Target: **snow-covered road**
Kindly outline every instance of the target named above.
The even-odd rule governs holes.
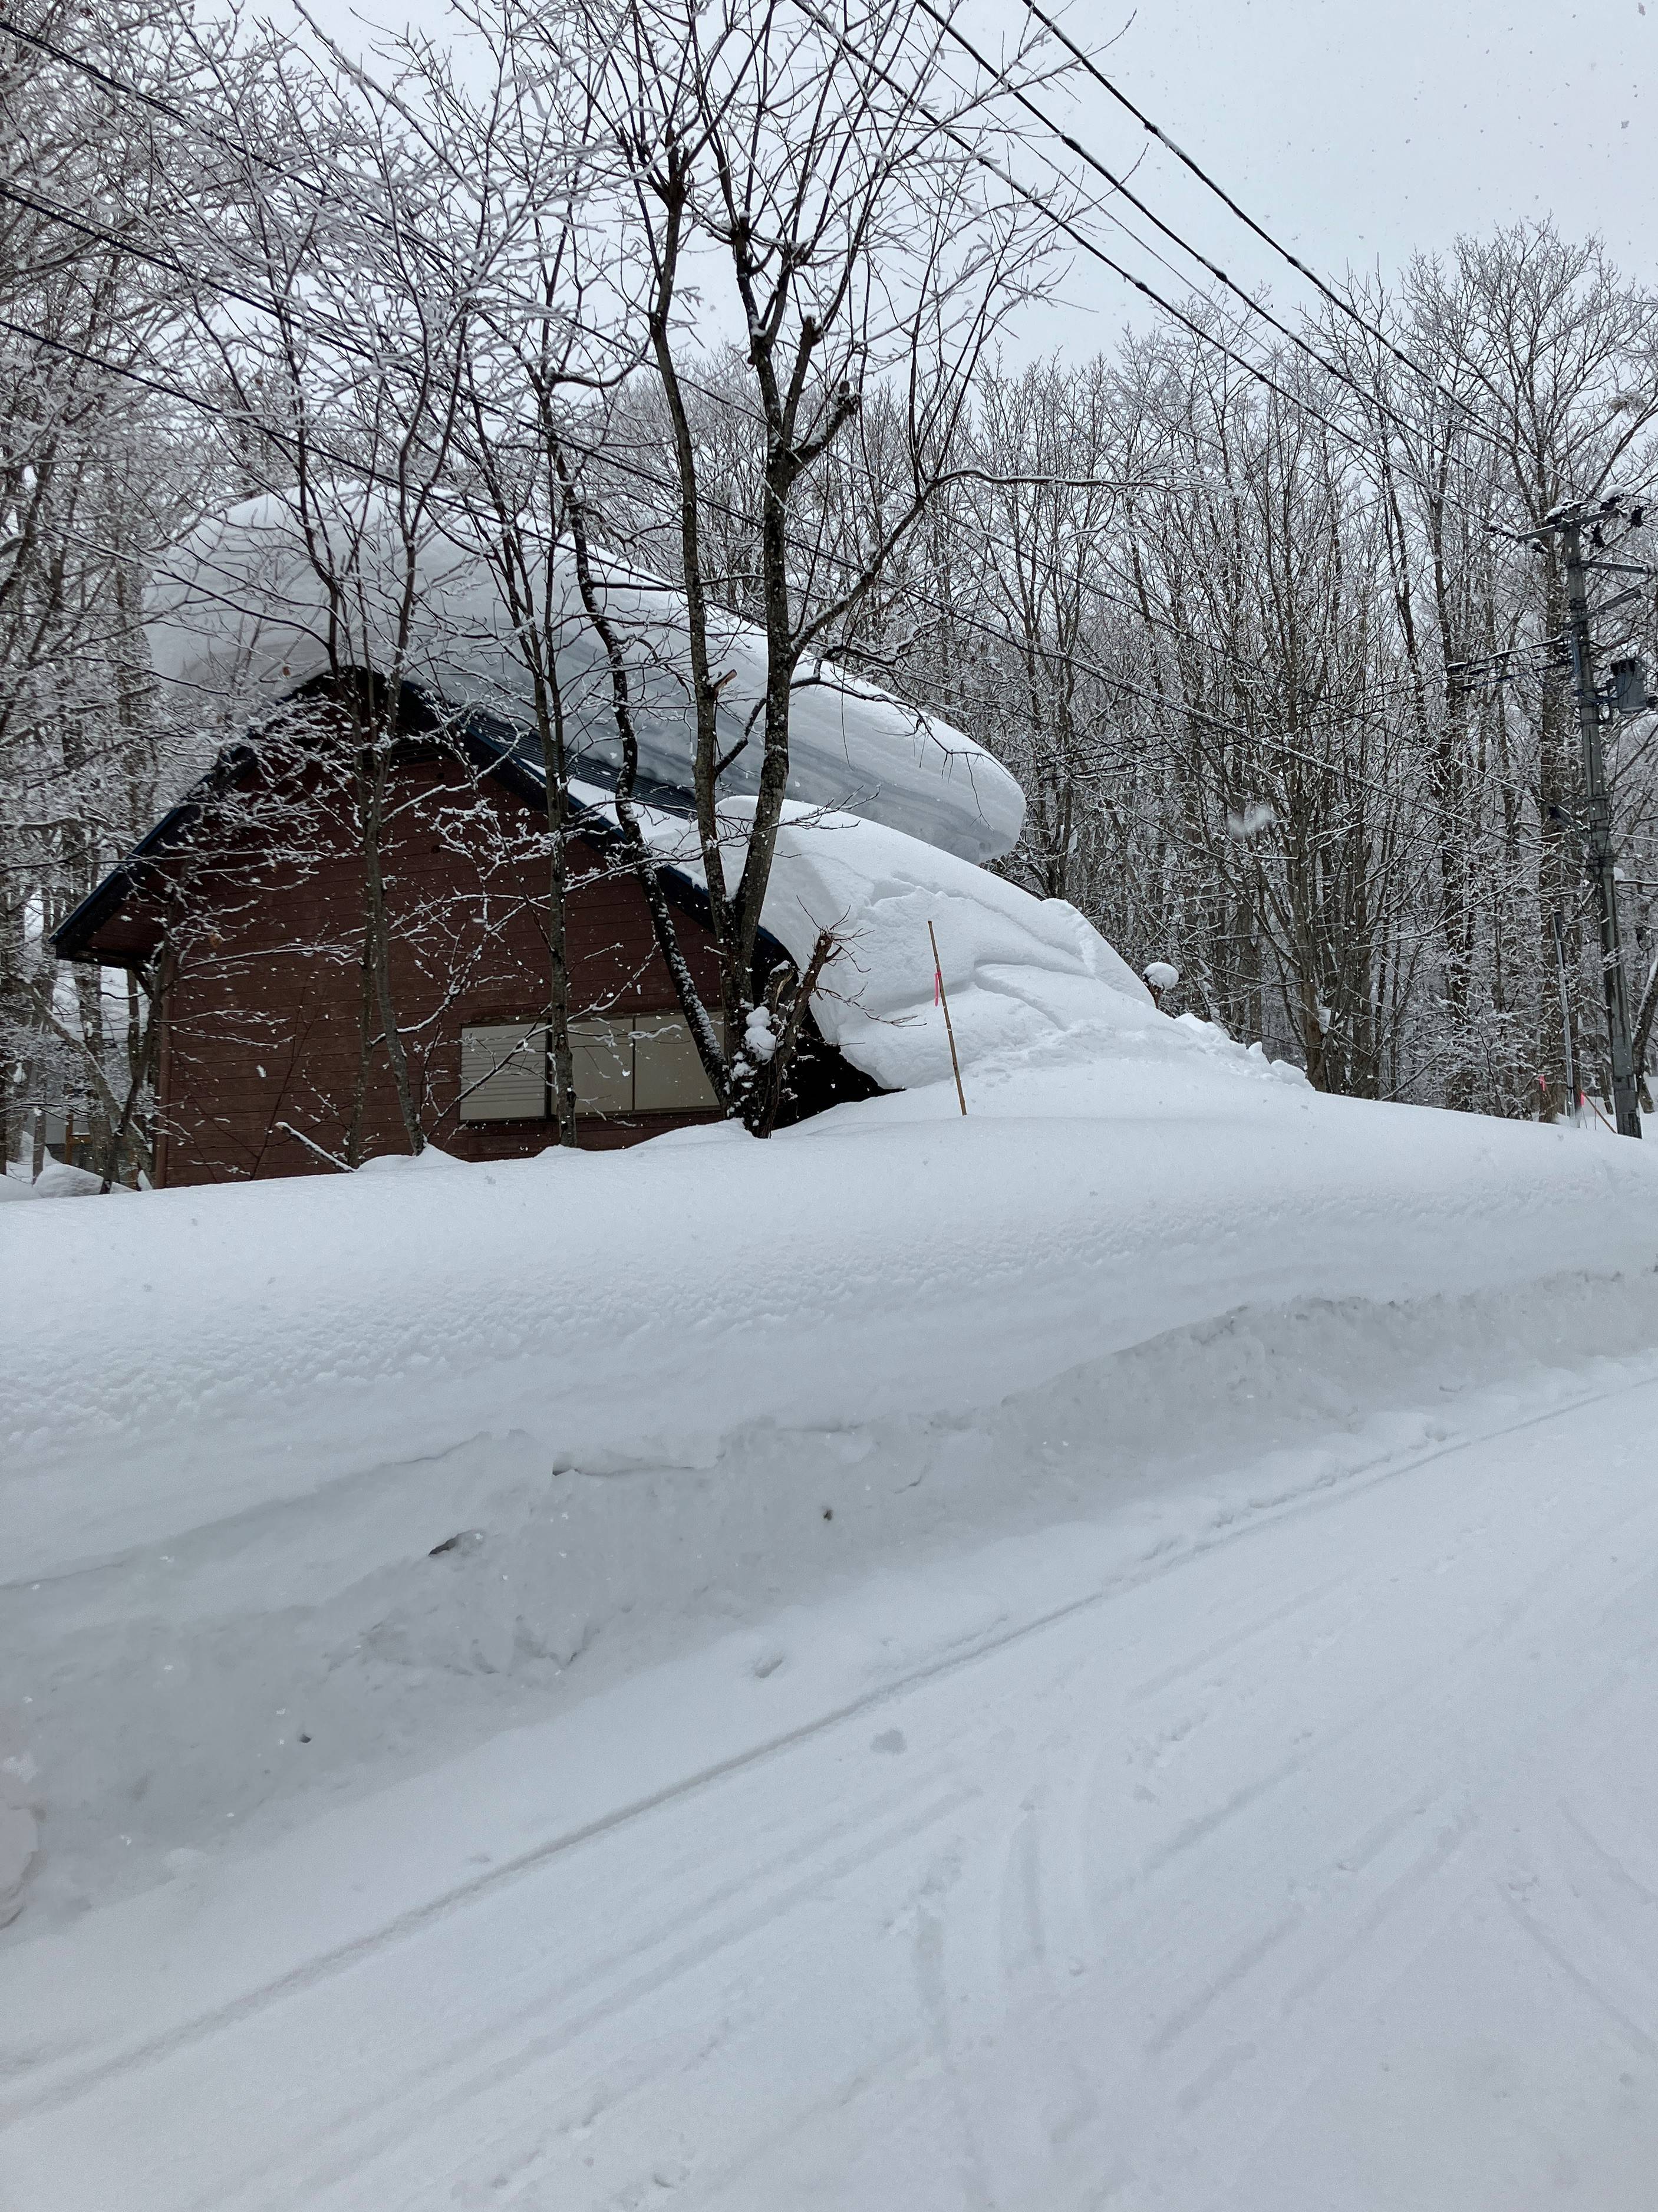
[[[1180,2212],[1507,2212],[1557,2203],[1649,2212],[1658,2132],[1658,1382],[1652,1363],[1582,1375],[1577,1402],[1448,1414],[1452,1438],[1218,1526],[1211,1536],[1089,1588],[1082,1534],[1026,1543],[1002,1631],[963,1650],[918,1638],[916,1663],[850,1701],[831,1691],[838,1600],[744,1645],[742,1690],[665,1698],[655,1766],[575,1820],[500,1809],[556,1741],[531,1729],[424,1778],[421,1816],[398,1820],[395,1795],[348,1808],[324,1850],[304,1831],[255,1859],[108,1908],[9,1954],[15,1998],[0,2033],[0,2203],[10,2212],[385,2212],[483,2206],[567,2212],[675,2204],[739,2212],[1174,2206]],[[602,1700],[559,1725],[603,1726]],[[443,1807],[464,1876],[442,1856]]]

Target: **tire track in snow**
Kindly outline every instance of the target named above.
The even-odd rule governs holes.
[[[537,2036],[520,2040],[522,2025],[546,2008],[538,2002],[508,2014],[495,2013],[465,2049],[479,2053],[486,2045],[510,2042],[510,2054],[474,2067],[422,2108],[423,2118],[467,2107],[483,2093],[499,2088],[579,2041],[603,2023],[784,1917],[793,1907],[962,1809],[980,1793],[959,1784],[864,1838],[862,1847],[845,1849],[826,1865],[815,1865],[745,1911],[729,1914],[712,1929],[702,1928],[668,1958],[623,1984],[613,1984],[583,2009]],[[303,2178],[308,2192],[327,2187],[402,2142],[407,2129],[393,2120],[367,2142],[354,2145],[350,2154],[307,2166]],[[399,2079],[402,2094],[456,2071],[457,2049],[452,2045],[437,2059]],[[307,2141],[317,2144],[361,2125],[361,2115],[352,2113],[308,2134]],[[190,2212],[229,2212],[235,2201],[216,2182],[213,2196],[197,2198]],[[751,1865],[729,1886],[728,1894],[755,1887],[756,1875]],[[608,1962],[596,1963],[582,1978],[598,1982]],[[860,1818],[841,1825],[865,1827]]]
[[[1115,1577],[1099,1589],[904,1673],[802,1723],[544,1840],[380,1925],[186,2021],[0,2107],[0,2126],[66,2107],[85,2094],[204,2041],[402,1942],[565,1856],[809,1742],[856,1717],[873,1713],[922,1685],[950,1676],[1230,1547],[1290,1522],[1304,1520],[1461,1451],[1525,1432],[1558,1419],[1658,1386],[1658,1378],[1644,1372],[1613,1385],[1583,1391],[1509,1420],[1449,1437],[1345,1474],[1327,1475],[1300,1493],[1270,1499]],[[1291,1761],[1221,1812],[1230,1817],[1300,1769],[1301,1761]],[[1195,1844],[1218,1823],[1211,1814],[1185,1842]],[[1126,1879],[1114,1896],[1134,1886],[1137,1876]]]
[[[1455,1808],[1432,1838],[1304,1970],[1236,2009],[1287,2028],[1325,1986],[1348,1968],[1403,1911],[1415,1910],[1418,1932],[1405,1948],[1406,1965],[1389,1969],[1389,1979],[1401,1979],[1444,1919],[1445,1904],[1418,1910],[1460,1857],[1459,1896],[1465,1899],[1495,1883],[1503,1905],[1511,1912],[1524,1905],[1502,1884],[1501,1869],[1511,1826],[1505,1807],[1524,1804],[1527,1769],[1540,1745],[1576,1736],[1585,1715],[1605,1713],[1615,1690],[1631,1685],[1636,1656],[1625,1651],[1567,1693],[1557,1679],[1541,1705],[1530,1705],[1502,1739],[1485,1739],[1479,1765],[1463,1787],[1474,1791],[1507,1771],[1511,1744],[1523,1747],[1513,1781]],[[1157,2025],[1145,2046],[1154,2056],[1175,2045],[1254,1978],[1312,1917],[1298,1908],[1278,1921]],[[1497,1650],[1517,1609],[1510,1603],[1497,1621],[1439,1662],[1458,1688],[1460,1702],[1441,1717],[1454,1737],[1461,1733],[1462,1709],[1509,1670]],[[1449,1769],[1368,1829],[1353,1851],[1341,1853],[1325,1871],[1345,1876],[1374,1862],[1412,1823],[1442,1802],[1453,1786]],[[1175,2099],[1177,2111],[1195,2110],[1254,2052],[1235,2042],[1226,2048],[1230,2063],[1206,2067]],[[1568,1978],[1631,2038],[1640,2036],[1627,2002],[1622,2003],[1583,1969],[1581,1944]],[[1613,1513],[1557,1558],[1557,1566],[1583,1557],[1631,1518],[1654,1511],[1649,1497],[1629,1512]],[[1604,1585],[1568,1586],[1564,1619],[1603,1610]],[[1540,1927],[1528,1911],[1526,1929],[1550,1959],[1574,1957],[1571,1941]],[[1315,2047],[1307,2062],[1309,2079],[1321,2063],[1327,2031],[1312,2019],[1305,2024]],[[1643,1975],[1640,1997],[1658,2018],[1658,1971]],[[1320,1757],[1339,1741],[1350,1745],[1355,1731],[1350,1726],[1323,1740]],[[1414,1758],[1424,1740],[1418,1733],[1395,1741]],[[1483,1670],[1459,1664],[1484,1648],[1488,1662]],[[1643,2055],[1658,2055],[1658,2037],[1633,2045]],[[1345,1801],[1356,1787],[1350,1783],[1323,1797]],[[1616,1953],[1620,1966],[1628,1964],[1628,1929]],[[1641,1565],[1627,1577],[1626,1589],[1647,1579]],[[1527,1617],[1540,1640],[1547,1638],[1534,1613]],[[1571,1877],[1564,1887],[1576,1901],[1580,1885]],[[1559,1583],[1558,1571],[1542,1578],[1545,1588]],[[1320,1877],[1313,1876],[1313,1896],[1321,1898]],[[1400,1702],[1389,1697],[1378,1711]]]

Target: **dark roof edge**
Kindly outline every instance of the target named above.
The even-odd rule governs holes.
[[[55,956],[71,963],[125,967],[139,964],[136,959],[106,959],[87,950],[88,940],[137,888],[155,858],[173,846],[200,817],[209,801],[222,794],[257,757],[253,747],[243,738],[224,747],[210,768],[50,935]],[[507,740],[490,737],[477,710],[453,710],[433,702],[416,686],[405,684],[400,723],[417,737],[445,727],[459,740],[474,763],[537,811],[546,811],[545,783]],[[712,924],[712,905],[707,888],[685,872],[665,861],[658,871],[671,899],[708,927]],[[570,811],[586,836],[611,848],[625,843],[621,829],[588,802],[571,799]],[[762,926],[756,941],[768,956],[792,959],[785,946]],[[315,680],[287,696],[284,705],[320,687]]]
[[[199,818],[207,801],[222,793],[253,757],[252,748],[243,740],[223,749],[210,769],[192,786],[183,799],[168,810],[115,868],[79,903],[50,935],[57,957],[120,967],[137,963],[128,961],[101,961],[86,951],[86,942],[138,886],[149,862],[176,843],[184,832]]]

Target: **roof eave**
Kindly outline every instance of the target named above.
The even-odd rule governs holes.
[[[219,795],[253,757],[252,747],[243,739],[224,749],[212,767],[51,934],[55,955],[69,963],[130,969],[143,966],[144,955],[100,954],[88,941],[130,897],[156,860],[200,817],[206,799]],[[449,724],[475,764],[535,811],[546,811],[544,779],[509,746],[494,740],[469,719],[458,718]],[[665,862],[659,866],[659,877],[673,902],[708,927],[712,927],[712,906],[706,887],[686,872]],[[627,844],[623,830],[590,802],[571,799],[568,810],[584,836],[608,847]],[[440,717],[412,684],[404,692],[416,704],[426,731],[440,727]],[[762,926],[756,941],[769,959],[790,957],[781,942]]]

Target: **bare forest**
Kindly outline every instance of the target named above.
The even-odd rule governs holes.
[[[256,725],[286,860],[303,867],[312,824],[346,823],[361,860],[361,908],[310,952],[361,974],[362,1060],[391,1071],[412,1150],[431,1140],[390,975],[392,937],[418,935],[429,966],[472,973],[490,951],[387,894],[389,761],[402,686],[422,684],[453,601],[431,596],[436,546],[486,577],[512,677],[495,702],[545,776],[547,828],[526,854],[461,793],[438,828],[486,884],[536,870],[562,1132],[574,1139],[562,932],[573,721],[606,723],[621,866],[639,877],[703,1065],[726,1111],[768,1133],[823,958],[762,974],[755,953],[800,694],[838,669],[962,730],[1018,777],[1028,811],[1007,874],[1082,911],[1133,964],[1180,970],[1164,1000],[1297,1062],[1321,1091],[1524,1118],[1562,1110],[1569,1024],[1582,1089],[1604,1097],[1606,1036],[1557,539],[1539,528],[1567,501],[1610,500],[1594,588],[1599,657],[1655,653],[1642,513],[1658,414],[1658,303],[1588,240],[1527,224],[1362,280],[1336,272],[1248,297],[1156,231],[1150,210],[1060,149],[1044,118],[1085,59],[1035,20],[1017,51],[974,52],[944,7],[766,0],[461,0],[449,36],[344,50],[319,31],[132,3],[21,7],[0,28],[0,988],[6,1158],[37,1171],[48,1143],[126,1182],[149,1164],[159,994],[193,927],[185,901],[167,953],[128,976],[60,964],[50,933],[212,763]],[[205,589],[191,534],[203,518],[263,499],[284,517],[293,560],[238,619],[282,619],[301,569],[350,727],[333,780],[315,769],[302,702],[258,717],[239,682],[159,682],[144,630],[159,592]],[[1658,715],[1631,712],[1607,731],[1637,1066],[1644,1071],[1658,989]],[[659,884],[639,731],[669,674],[687,732],[690,830],[709,888],[720,990],[699,995]],[[1120,286],[1123,334],[1092,359],[1033,346],[1047,298],[1108,294],[1117,217],[1168,254],[1158,315]],[[655,687],[618,615],[617,564],[672,596],[686,646]],[[723,642],[737,621],[763,641],[762,681],[733,726]]]

